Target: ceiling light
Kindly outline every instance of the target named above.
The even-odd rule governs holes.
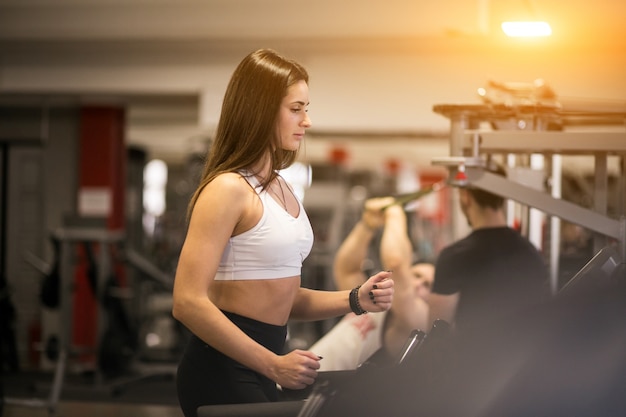
[[[553,33],[550,26],[547,22],[541,21],[509,21],[507,22],[503,22],[501,26],[505,34],[510,37],[542,37],[549,36]]]

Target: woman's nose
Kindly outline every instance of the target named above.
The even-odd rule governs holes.
[[[309,113],[305,113],[305,117],[302,122],[302,125],[306,128],[307,128],[311,127],[312,123],[310,118],[308,114]]]

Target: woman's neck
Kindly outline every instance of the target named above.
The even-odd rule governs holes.
[[[260,160],[250,168],[250,172],[262,181],[268,179],[271,173],[271,168],[270,159],[268,155]]]

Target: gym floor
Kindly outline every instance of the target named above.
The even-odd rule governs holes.
[[[114,403],[64,401],[59,403],[55,413],[51,414],[44,408],[38,408],[6,405],[2,417],[49,417],[53,416],[58,417],[131,417],[183,417],[181,410],[177,406],[128,404]]]
[[[177,403],[173,367],[155,368],[153,372],[96,383],[92,375],[66,375],[58,401],[51,401],[53,375],[49,373],[29,372],[6,373],[1,377],[5,401],[4,407],[0,412],[0,417],[103,417],[107,416],[118,417],[184,417]]]

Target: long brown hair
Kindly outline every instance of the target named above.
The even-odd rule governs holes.
[[[188,208],[189,217],[202,189],[216,177],[222,173],[248,169],[269,153],[271,168],[270,175],[260,184],[265,188],[276,176],[276,171],[290,166],[297,159],[297,151],[286,151],[281,148],[276,126],[281,102],[287,93],[288,88],[300,81],[308,82],[308,74],[304,67],[292,60],[286,58],[271,49],[260,49],[247,55],[234,71],[226,90],[214,140],[209,150],[199,185],[191,198]]]

